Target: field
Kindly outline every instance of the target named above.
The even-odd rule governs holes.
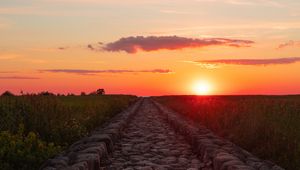
[[[228,139],[256,155],[262,158],[270,160],[287,169],[298,169],[300,166],[300,96],[166,96],[162,97],[156,97],[155,99],[181,114],[205,125],[217,134]]]
[[[19,169],[38,169],[42,162],[60,152],[73,142],[84,136],[107,120],[120,111],[125,108],[137,98],[134,96],[119,95],[87,96],[29,96],[0,96],[0,170]]]

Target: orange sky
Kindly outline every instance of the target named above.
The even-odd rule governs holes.
[[[0,92],[7,90],[17,93],[22,90],[28,92],[51,91],[57,93],[78,93],[82,91],[89,92],[99,88],[104,88],[109,93],[118,93],[142,95],[185,94],[196,94],[194,86],[200,82],[206,82],[210,87],[209,94],[295,94],[300,93],[300,3],[296,0],[255,0],[251,1],[239,0],[232,1],[226,0],[215,1],[209,0],[175,0],[171,1],[145,0],[112,1],[80,0],[42,0],[38,2],[33,0],[24,1],[18,0],[13,0],[6,2],[0,2]]]

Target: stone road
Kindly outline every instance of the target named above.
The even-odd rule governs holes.
[[[179,170],[191,169],[190,170],[202,169],[204,166],[193,152],[191,146],[185,141],[183,136],[175,133],[174,131],[163,118],[163,117],[158,110],[150,100],[145,100],[138,112],[125,131],[121,139],[117,142],[109,163],[104,169],[118,170],[120,169],[133,170],[137,169],[146,170],[162,170],[166,169]]]
[[[206,170],[285,170],[270,161],[260,159],[229,141],[219,137],[202,125],[191,120],[187,119],[162,105],[148,98],[142,98],[135,103],[110,120],[105,126],[95,129],[90,135],[83,138],[72,144],[68,149],[54,157],[44,162],[41,166],[40,170],[119,170],[123,169],[128,170],[195,170],[199,169]]]

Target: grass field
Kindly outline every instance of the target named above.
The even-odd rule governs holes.
[[[165,96],[163,97],[156,97],[155,99],[181,114],[205,125],[217,134],[228,139],[249,151],[262,158],[271,160],[283,167],[289,169],[298,169],[300,166],[300,96]]]
[[[73,142],[86,135],[95,128],[101,126],[101,124],[126,107],[136,99],[136,96],[118,95],[108,95],[96,96],[0,96],[0,170],[21,169],[38,169],[42,162],[58,153]]]

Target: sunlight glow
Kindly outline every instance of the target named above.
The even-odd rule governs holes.
[[[205,81],[200,81],[202,82],[198,82],[194,84],[193,90],[195,94],[200,95],[207,95],[211,94],[212,88],[211,84],[210,83]]]

